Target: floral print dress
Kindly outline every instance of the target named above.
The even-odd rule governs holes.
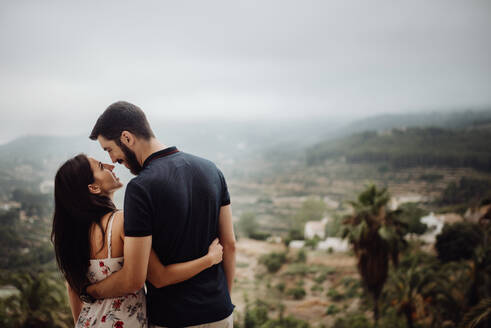
[[[84,303],[82,309],[75,327],[80,328],[92,327],[117,328],[134,327],[147,328],[147,318],[145,294],[143,288],[137,292],[120,297],[114,298],[101,299],[92,304]],[[108,258],[104,259],[91,259],[88,272],[88,278],[91,283],[96,283],[106,278],[123,267],[123,257],[111,258],[111,235],[114,213],[110,219],[108,230]]]

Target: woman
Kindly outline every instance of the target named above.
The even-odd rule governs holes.
[[[65,162],[58,171],[55,178],[55,208],[52,231],[52,235],[58,266],[66,279],[72,313],[76,327],[147,327],[145,295],[143,288],[134,294],[126,295],[122,297],[100,300],[90,304],[83,304],[78,296],[85,286],[102,280],[123,267],[124,220],[122,212],[117,210],[112,200],[114,192],[123,186],[112,171],[115,166],[105,164],[81,154]],[[164,266],[160,262],[156,254],[152,251],[149,261],[147,278],[156,288],[181,282],[222,261],[222,247],[216,238],[209,247],[208,254],[196,260]]]

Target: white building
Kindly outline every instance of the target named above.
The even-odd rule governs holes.
[[[0,209],[5,210],[9,210],[14,208],[18,208],[17,209],[21,207],[21,204],[17,202],[11,201],[7,201],[9,202],[0,202]]]
[[[324,218],[320,221],[309,221],[305,224],[304,235],[305,239],[312,239],[316,236],[320,238],[320,239],[324,239],[325,238],[325,234],[326,226],[328,222],[328,218]]]
[[[330,237],[325,240],[318,243],[317,248],[317,249],[322,250],[326,250],[331,249],[335,252],[347,252],[349,249],[349,244],[347,240],[339,238],[331,237]]]
[[[340,203],[340,202],[334,200],[327,196],[325,196],[323,200],[324,202],[328,208],[337,209],[339,207]]]
[[[420,219],[420,221],[428,226],[428,228],[427,232],[419,237],[419,239],[431,244],[435,242],[436,240],[436,236],[441,232],[444,225],[444,221],[443,217],[439,216],[435,216],[433,212],[430,213],[430,214]]]
[[[304,247],[305,245],[305,241],[303,240],[291,240],[288,246],[291,248],[296,249],[300,249]]]
[[[416,203],[428,201],[429,200],[425,197],[421,195],[417,194],[407,194],[405,195],[401,195],[392,197],[389,202],[389,208],[393,210],[397,209],[399,206],[405,203]]]

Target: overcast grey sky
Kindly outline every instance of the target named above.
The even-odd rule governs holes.
[[[0,1],[0,143],[24,134],[87,134],[100,113],[113,101],[124,99],[140,105],[153,120],[226,118],[236,120],[256,118],[343,117],[385,113],[476,108],[491,106],[491,1],[453,0],[290,1],[217,1]]]

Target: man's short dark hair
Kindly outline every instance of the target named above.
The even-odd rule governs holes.
[[[143,111],[137,106],[124,101],[118,101],[109,106],[98,119],[89,137],[90,139],[95,140],[97,139],[99,135],[103,136],[105,139],[119,141],[122,132],[126,130],[135,135],[136,137],[148,140],[154,136],[146,117]]]

